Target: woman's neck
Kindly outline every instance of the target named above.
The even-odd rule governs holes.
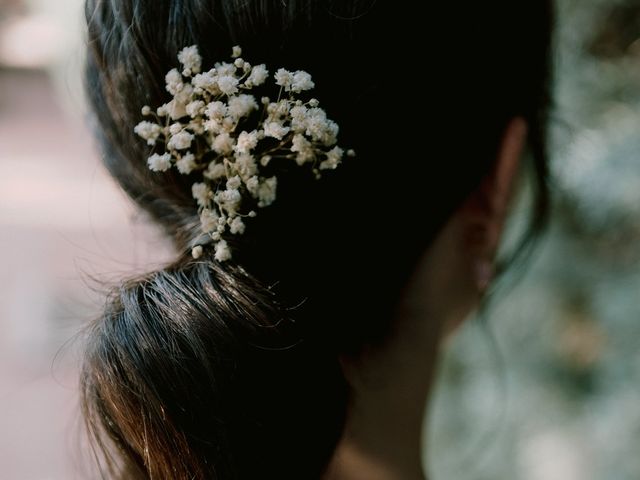
[[[426,447],[422,438],[424,417],[435,364],[439,338],[438,329],[414,308],[406,308],[401,319],[395,322],[395,332],[385,345],[365,351],[357,360],[345,360],[344,365],[345,373],[352,387],[352,395],[344,434],[328,471],[327,480],[426,480],[421,461]]]

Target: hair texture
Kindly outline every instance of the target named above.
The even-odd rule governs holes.
[[[338,359],[386,337],[399,297],[420,256],[450,216],[492,168],[504,129],[511,118],[521,115],[528,121],[537,192],[531,227],[541,226],[547,207],[546,125],[549,102],[551,0],[493,0],[400,5],[388,0],[87,0],[88,47],[86,86],[106,166],[122,187],[171,236],[179,257],[166,268],[126,282],[109,295],[104,314],[89,327],[82,379],[84,414],[105,473],[114,478],[170,479],[320,479],[342,433],[349,393]],[[200,233],[197,208],[189,189],[194,180],[172,170],[158,175],[147,168],[148,147],[133,132],[143,105],[159,106],[170,98],[164,87],[164,74],[177,65],[177,51],[197,43],[206,66],[228,57],[233,45],[242,45],[243,56],[254,64],[308,70],[316,83],[314,94],[341,128],[340,142],[359,153],[319,181],[297,168],[279,173],[278,200],[249,223],[245,234],[233,240],[233,260],[218,264],[209,251],[196,261],[189,254],[191,241]]]

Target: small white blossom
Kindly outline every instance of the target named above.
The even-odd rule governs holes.
[[[229,133],[222,133],[215,137],[212,146],[213,150],[217,153],[223,155],[229,154],[233,152],[234,144],[234,140]]]
[[[221,191],[216,194],[214,198],[215,202],[223,209],[230,213],[235,213],[240,205],[242,198],[242,196],[239,190],[233,188]]]
[[[301,133],[305,132],[307,128],[307,117],[308,111],[307,107],[303,106],[295,106],[290,110],[291,120],[291,128],[294,132]]]
[[[287,99],[278,101],[277,103],[270,103],[267,108],[267,112],[269,113],[272,118],[283,117],[289,115],[290,107],[290,103]]]
[[[161,155],[156,153],[148,158],[147,162],[149,169],[155,172],[163,172],[168,170],[171,166],[171,154],[167,153]]]
[[[231,259],[232,255],[229,246],[225,240],[221,240],[215,244],[215,259],[220,262],[223,262]]]
[[[236,175],[227,180],[226,187],[229,190],[235,190],[239,189],[242,184],[240,177]]]
[[[232,48],[232,58],[237,58],[241,56],[242,55],[242,51],[241,47],[237,45]]]
[[[195,119],[191,120],[187,126],[186,127],[192,131],[196,136],[200,136],[204,134],[205,130],[205,124],[200,117],[196,117]]]
[[[236,169],[240,176],[244,179],[248,179],[256,174],[258,170],[257,164],[253,156],[249,154],[238,154],[235,161],[234,165]]]
[[[273,121],[265,123],[264,128],[264,132],[265,136],[270,137],[276,138],[276,139],[280,140],[290,131],[289,127],[284,127],[280,122]]]
[[[186,84],[182,86],[179,92],[174,95],[174,99],[168,104],[169,109],[169,113],[172,119],[176,120],[183,117],[187,115],[186,107],[189,102],[190,104],[194,90],[191,84]]]
[[[234,62],[234,66],[238,68],[243,68],[245,63],[243,59],[241,58],[236,58],[236,60]]]
[[[195,157],[192,153],[188,153],[183,156],[176,162],[176,166],[181,174],[185,174],[187,175],[191,173],[197,166],[195,159]]]
[[[317,108],[312,108],[307,111],[306,116],[306,135],[310,137],[313,141],[321,143],[326,146],[331,146],[335,144],[337,140],[338,128],[337,124],[331,120],[328,119],[324,110]]]
[[[232,63],[222,62],[218,63],[216,63],[215,68],[216,74],[219,76],[231,76],[235,75],[237,69],[236,68]]]
[[[246,81],[247,86],[257,86],[261,85],[265,82],[268,77],[268,70],[264,64],[260,64],[253,67],[249,76]]]
[[[299,93],[308,90],[313,89],[315,85],[310,74],[304,71],[296,71],[293,76],[291,83],[290,90],[295,93]]]
[[[163,104],[163,105],[157,108],[156,113],[159,117],[164,117],[169,115],[169,108],[168,104]]]
[[[216,211],[206,208],[200,213],[200,221],[202,228],[205,233],[210,233],[216,231],[218,226],[218,222],[220,217]]]
[[[193,45],[195,46],[185,47],[178,55],[178,59],[184,68],[184,74],[188,76],[199,73],[200,71],[202,60],[201,56],[199,54],[197,46]]]
[[[193,247],[191,253],[193,258],[197,260],[198,259],[203,255],[203,247],[200,245]]]
[[[215,94],[217,90],[217,77],[214,70],[208,72],[195,75],[191,80],[191,84],[197,89],[209,91]]]
[[[258,142],[258,134],[255,130],[251,132],[242,131],[238,137],[237,143],[235,147],[235,150],[237,153],[244,154],[248,153],[257,146]]]
[[[275,73],[274,77],[278,86],[284,87],[285,91],[289,91],[294,76],[293,73],[283,68],[281,68]]]
[[[169,127],[169,132],[171,135],[175,135],[182,131],[183,129],[183,127],[181,123],[177,122],[172,124]]]
[[[134,132],[143,139],[147,141],[147,144],[152,146],[155,145],[157,140],[162,132],[162,128],[157,124],[150,122],[146,121],[142,121],[134,128]]]
[[[215,101],[208,104],[205,111],[206,116],[211,119],[217,119],[219,120],[225,117],[227,113],[227,108],[226,104],[220,101]]]
[[[262,208],[270,205],[276,200],[277,177],[273,177],[269,178],[260,183],[257,194],[258,198],[258,206]]]
[[[295,134],[293,138],[292,143],[291,151],[297,153],[296,159],[297,165],[302,165],[307,162],[315,160],[315,151],[312,144],[301,134]]]
[[[356,152],[352,149],[348,149],[346,152],[346,155],[349,157],[354,157],[356,156]]]
[[[230,225],[230,232],[233,234],[243,234],[245,231],[245,225],[241,218],[242,217],[235,217],[232,221]]]
[[[230,98],[228,104],[228,113],[236,119],[248,116],[252,111],[258,108],[257,103],[255,99],[252,95],[243,94],[236,96]]]
[[[201,114],[205,106],[205,105],[204,101],[200,100],[196,100],[189,103],[186,107],[186,111],[188,115],[192,117],[196,117]]]
[[[204,173],[205,178],[213,181],[217,180],[226,176],[226,170],[224,164],[214,162],[210,162],[207,169]]]
[[[318,107],[319,105],[319,101],[317,99],[313,98],[311,99],[310,99],[308,103],[310,107]]]
[[[331,169],[335,169],[340,163],[342,159],[344,153],[342,149],[336,146],[331,151],[327,152],[326,159],[320,163],[319,168],[320,170]]]
[[[198,182],[193,184],[192,189],[192,195],[197,202],[199,206],[203,207],[207,206],[212,196],[211,190],[207,184],[202,182]]]
[[[263,155],[260,160],[260,164],[264,167],[266,167],[270,162],[272,158],[270,155]]]
[[[246,183],[247,190],[255,197],[259,196],[258,195],[258,191],[260,186],[259,178],[256,176],[252,176]]]
[[[167,74],[165,78],[166,86],[167,91],[173,95],[175,95],[184,87],[183,81],[183,77],[177,69],[171,69]]]
[[[221,92],[227,95],[232,95],[238,92],[238,79],[231,75],[225,75],[220,77],[219,76],[217,83],[219,88]]]
[[[151,115],[152,110],[151,109],[149,106],[145,105],[146,106],[143,106],[141,110],[141,114],[144,116],[148,116]]]
[[[183,130],[178,133],[172,136],[171,137],[167,145],[168,148],[178,150],[183,150],[188,149],[191,145],[194,138],[194,135],[185,130]]]

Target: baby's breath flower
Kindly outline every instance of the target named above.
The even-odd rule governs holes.
[[[252,86],[257,86],[261,85],[265,82],[268,77],[268,71],[265,65],[261,64],[262,65],[257,65],[253,67],[249,76],[246,81],[247,86],[251,87]]]
[[[194,45],[195,46],[185,47],[178,55],[178,59],[184,68],[183,73],[188,76],[199,73],[200,71],[202,59],[198,52],[198,48]]]
[[[216,243],[215,250],[215,259],[220,262],[223,262],[231,259],[231,252],[229,246],[225,240],[221,240]]]
[[[195,138],[193,134],[190,133],[185,130],[183,130],[178,133],[174,135],[172,135],[167,145],[168,148],[178,150],[184,150],[190,148],[193,140]]]
[[[241,218],[242,217],[235,217],[232,221],[230,225],[230,232],[233,234],[243,234],[245,231],[245,225]]]
[[[236,154],[236,159],[234,165],[237,171],[243,180],[248,179],[255,175],[258,171],[257,163],[252,155],[247,153],[242,154]]]
[[[257,194],[258,198],[258,206],[262,208],[270,205],[276,200],[277,177],[274,176],[267,179],[260,183]]]
[[[166,171],[175,166],[180,174],[201,176],[201,180],[192,184],[192,195],[199,208],[201,231],[213,241],[216,260],[222,262],[232,258],[226,235],[240,235],[246,233],[245,219],[256,217],[256,208],[266,208],[276,200],[278,178],[277,173],[267,178],[264,170],[274,158],[284,162],[294,160],[299,165],[311,164],[313,173],[319,177],[319,170],[336,169],[346,154],[337,144],[338,127],[319,106],[316,98],[305,102],[296,95],[315,87],[310,73],[299,70],[294,72],[281,68],[272,77],[281,90],[277,101],[273,102],[267,96],[260,99],[266,111],[261,115],[252,113],[258,109],[258,97],[252,94],[251,89],[265,83],[270,76],[265,64],[253,66],[241,57],[241,48],[233,47],[233,63],[219,62],[208,72],[202,72],[202,59],[195,45],[180,50],[178,59],[182,68],[169,71],[165,77],[166,90],[173,96],[168,102],[156,109],[157,116],[166,119],[157,123],[143,120],[133,131],[151,146],[163,145],[165,150],[151,155],[147,160],[149,168],[156,173]],[[205,245],[195,245],[191,253],[196,260],[203,255]],[[141,111],[143,117],[152,115],[152,108],[146,105]],[[353,150],[347,150],[346,157],[355,155]]]
[[[344,153],[342,149],[336,146],[326,154],[326,160],[320,163],[319,168],[320,170],[331,169],[335,169],[340,163]]]
[[[151,146],[155,145],[157,140],[162,132],[162,128],[158,125],[154,123],[146,121],[142,121],[134,128],[134,132],[142,138],[147,140],[147,144]]]
[[[281,140],[291,129],[282,125],[282,123],[275,121],[271,121],[264,124],[264,135],[268,137],[272,137]]]
[[[240,177],[236,175],[227,180],[226,187],[227,189],[231,190],[235,190],[239,189],[242,184]]]
[[[297,93],[308,90],[313,89],[315,85],[310,74],[304,71],[296,71],[293,76],[290,88],[292,92]]]
[[[189,103],[186,107],[187,114],[193,118],[196,117],[201,114],[202,110],[204,109],[205,105],[204,101],[200,100],[196,100]]]
[[[232,153],[234,146],[234,140],[229,133],[222,133],[215,137],[212,146],[213,150],[217,153],[222,155],[226,155]]]
[[[219,76],[217,83],[219,88],[221,92],[227,95],[232,95],[238,92],[238,79],[231,75],[225,75],[220,77]]]
[[[231,63],[222,62],[217,64],[216,65],[215,70],[218,76],[222,77],[223,76],[234,76],[236,72],[236,66]]]
[[[147,161],[149,169],[155,172],[163,172],[168,170],[171,166],[171,154],[167,153],[161,155],[156,153],[150,156]]]
[[[230,98],[228,104],[228,113],[236,119],[240,119],[243,117],[247,116],[254,110],[258,108],[255,98],[251,95],[242,94],[242,95],[235,96]]]
[[[242,55],[242,51],[241,47],[237,45],[232,48],[232,58],[237,58],[241,56]]]
[[[167,74],[165,78],[166,86],[167,91],[173,95],[175,95],[184,87],[183,81],[183,77],[177,69],[171,69]]]
[[[212,93],[215,93],[215,89],[217,88],[215,70],[204,73],[198,74],[193,77],[191,81],[192,86],[198,89],[203,90],[212,90]]]
[[[171,135],[175,135],[182,131],[183,129],[183,127],[181,123],[177,122],[172,124],[169,127],[169,132]]]
[[[277,85],[284,87],[285,91],[289,91],[291,84],[293,81],[293,73],[283,68],[279,68],[276,72],[274,76]]]
[[[204,174],[205,178],[212,180],[217,180],[222,178],[226,176],[226,170],[223,163],[210,162],[208,166],[207,170]]]
[[[222,119],[227,113],[227,108],[226,104],[220,101],[215,101],[208,104],[206,108],[205,114],[211,119]]]
[[[177,159],[176,166],[181,174],[190,174],[197,166],[196,162],[195,157],[192,153],[187,153],[178,160]]]
[[[203,207],[207,206],[212,196],[212,193],[210,188],[206,183],[198,182],[193,184],[192,189],[192,195],[197,202],[199,206]]]
[[[206,208],[201,211],[200,217],[200,221],[202,228],[205,233],[210,233],[216,231],[218,226],[218,222],[220,217],[216,211]]]
[[[224,190],[217,193],[214,198],[215,202],[223,209],[230,213],[235,213],[240,205],[242,198],[242,196],[238,189],[234,188],[230,188],[225,190]]]
[[[234,148],[237,153],[244,154],[248,153],[257,146],[258,140],[258,132],[255,130],[249,133],[245,131],[241,132],[238,138],[236,146]]]
[[[296,160],[299,166],[309,161],[313,161],[315,158],[315,151],[312,144],[301,134],[295,134],[292,140],[292,144],[291,151],[297,153]]]

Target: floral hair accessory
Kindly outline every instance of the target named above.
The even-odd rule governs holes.
[[[337,144],[338,125],[328,118],[316,99],[302,100],[296,96],[315,88],[311,75],[304,71],[291,72],[280,67],[272,77],[280,91],[276,100],[247,93],[266,83],[270,74],[264,64],[254,66],[241,58],[241,47],[233,46],[232,63],[216,63],[213,69],[202,73],[202,59],[195,45],[183,49],[178,55],[182,70],[172,69],[165,77],[167,91],[173,95],[173,99],[155,110],[148,106],[143,107],[141,115],[152,118],[141,122],[133,130],[155,150],[146,162],[153,172],[164,172],[175,167],[181,174],[198,176],[192,187],[192,194],[198,206],[201,226],[206,239],[193,247],[192,256],[197,259],[203,254],[203,243],[214,243],[216,261],[225,261],[231,258],[231,251],[225,236],[244,234],[246,218],[256,217],[256,210],[271,205],[276,199],[277,175],[265,176],[265,167],[279,161],[293,161],[300,166],[309,165],[318,179],[322,170],[336,169],[346,153]],[[353,150],[348,150],[345,155],[354,156]]]

